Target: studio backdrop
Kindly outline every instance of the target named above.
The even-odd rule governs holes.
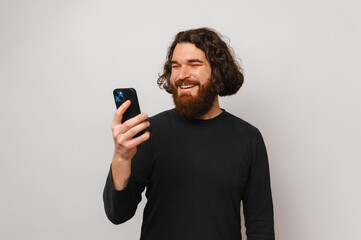
[[[157,1],[76,0],[54,1],[0,0],[0,191],[0,238],[9,240],[26,239],[114,239],[139,240],[145,197],[138,207],[136,215],[126,223],[115,226],[105,216],[102,199],[102,192],[110,165],[114,146],[110,127],[115,108],[112,92],[115,88],[133,87],[137,90],[141,109],[151,116],[173,107],[171,96],[158,88],[156,82],[166,57],[167,49],[177,31],[200,27],[211,27],[223,34],[235,53],[244,71],[245,83],[235,96],[221,98],[221,107],[255,126],[262,132],[268,151],[275,216],[276,240],[318,240],[361,239],[361,161],[360,65],[361,47],[360,0],[328,1],[324,0],[306,1],[267,0],[245,1]]]

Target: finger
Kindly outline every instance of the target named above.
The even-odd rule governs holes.
[[[122,134],[121,131],[121,125],[119,124],[112,126],[112,130],[113,138],[116,139]]]
[[[148,115],[145,113],[141,113],[143,114],[138,114],[138,115],[124,122],[121,126],[121,133],[125,133],[126,132],[130,129],[144,121],[148,118]]]
[[[131,104],[130,100],[128,100],[122,104],[121,105],[116,111],[114,115],[112,125],[115,124],[121,124],[122,119],[125,112],[129,107]]]
[[[137,146],[145,141],[147,141],[150,137],[150,132],[145,132],[145,133],[140,136],[139,136],[128,141],[127,140],[126,147],[129,149],[137,147]]]
[[[148,126],[149,128],[150,123],[147,121],[145,122],[143,122],[133,127],[127,131],[125,135],[126,135],[126,138],[130,139],[134,137],[137,134],[143,130],[145,130]]]
[[[147,121],[145,122],[143,122],[137,125],[125,132],[121,129],[122,125],[117,125],[117,126],[113,128],[113,137],[114,139],[118,139],[120,137],[125,140],[131,139],[134,136],[140,132],[148,127],[149,127],[150,123]]]

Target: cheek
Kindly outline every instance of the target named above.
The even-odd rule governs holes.
[[[174,84],[175,77],[172,73],[170,76],[170,83],[173,84]]]
[[[202,82],[208,81],[211,77],[211,73],[207,71],[202,71],[197,74],[199,80]]]

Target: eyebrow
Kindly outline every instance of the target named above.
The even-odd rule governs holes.
[[[205,63],[199,59],[190,59],[186,61],[189,63],[197,63],[195,62],[200,63]],[[180,64],[176,61],[172,60],[171,63],[172,64]]]

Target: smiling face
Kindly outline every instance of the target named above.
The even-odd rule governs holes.
[[[180,43],[176,45],[174,50],[172,60],[171,59],[172,66],[171,77],[170,77],[172,86],[177,90],[177,96],[185,95],[189,95],[195,97],[198,95],[199,90],[201,86],[206,84],[210,82],[211,74],[211,67],[203,51],[197,48],[194,44],[190,43]]]
[[[192,119],[199,118],[210,111],[214,105],[214,103],[218,100],[217,95],[212,89],[211,84],[211,67],[203,51],[199,49],[192,43],[180,43],[176,45],[171,62],[172,63],[171,80],[172,91],[173,99],[176,109],[179,114],[187,119]]]

